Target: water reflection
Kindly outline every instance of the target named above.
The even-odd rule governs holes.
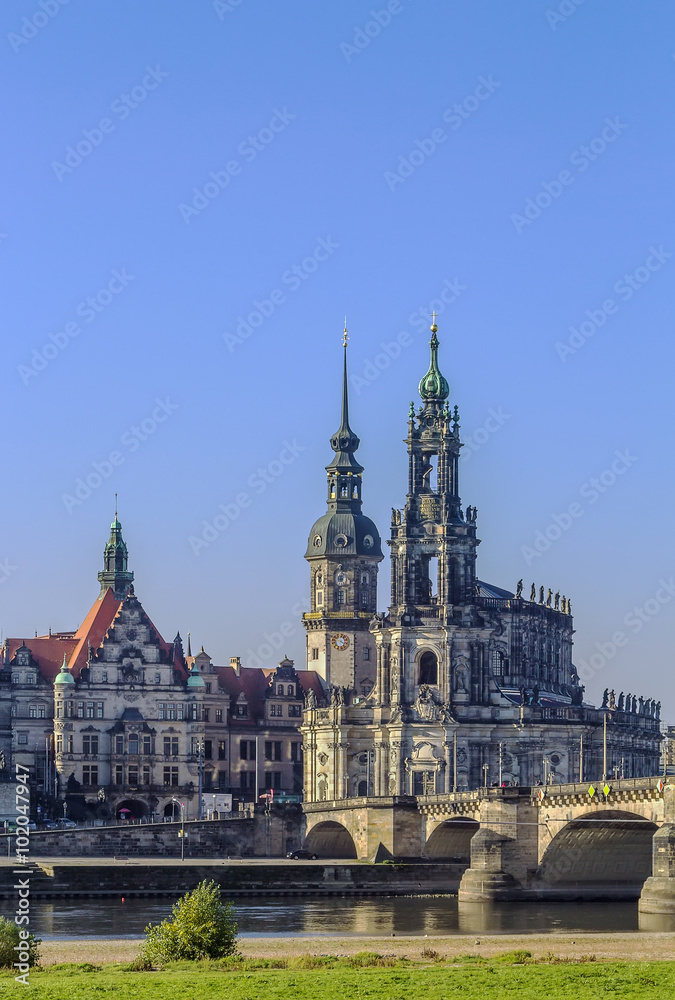
[[[638,915],[637,901],[535,903],[458,903],[456,897],[328,898],[282,900],[277,898],[237,902],[236,909],[240,932],[245,936],[311,936],[430,935],[492,933],[536,933],[562,931],[584,932],[675,931],[675,915]],[[155,923],[170,915],[172,899],[118,899],[110,900],[57,900],[32,903],[32,914],[38,934],[46,939],[82,937],[140,937],[149,922]]]

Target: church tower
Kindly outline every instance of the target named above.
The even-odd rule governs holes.
[[[421,624],[421,618],[436,618],[443,622],[456,616],[460,607],[474,603],[476,584],[476,552],[479,541],[476,536],[475,509],[469,506],[463,514],[459,488],[459,461],[461,445],[459,434],[459,414],[457,406],[450,412],[448,400],[450,388],[438,365],[438,348],[437,327],[434,319],[430,343],[431,355],[429,370],[419,383],[419,391],[423,404],[416,415],[411,402],[406,443],[408,450],[408,491],[403,511],[393,511],[391,536],[392,564],[392,584],[390,618],[391,623],[410,625]]]
[[[119,600],[123,600],[127,596],[134,577],[133,572],[127,570],[128,558],[127,546],[122,537],[122,527],[118,519],[116,509],[114,520],[111,525],[111,534],[104,550],[104,569],[98,573],[98,579],[101,585],[101,598],[108,588],[112,589],[115,597]]]
[[[362,513],[362,468],[355,455],[360,442],[349,423],[347,369],[347,332],[345,327],[341,424],[329,443],[335,454],[327,468],[327,511],[311,528],[305,557],[310,564],[311,584],[311,610],[302,617],[307,633],[307,668],[318,671],[329,684],[347,688],[360,697],[370,692],[375,680],[375,644],[368,626],[376,611],[378,563],[383,559],[380,536],[374,522]]]

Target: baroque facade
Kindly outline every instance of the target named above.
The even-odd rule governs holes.
[[[408,491],[403,509],[392,509],[389,545],[391,552],[391,598],[387,614],[375,613],[377,567],[383,557],[376,525],[361,512],[362,467],[354,456],[360,442],[348,423],[346,336],[341,429],[330,440],[336,456],[328,466],[328,512],[311,527],[306,557],[310,565],[312,606],[304,616],[309,664],[322,673],[331,693],[323,704],[310,699],[303,722],[306,801],[368,795],[433,794],[491,784],[586,780],[609,776],[634,777],[658,773],[660,747],[659,708],[653,701],[607,694],[600,710],[587,703],[572,658],[573,617],[569,599],[533,584],[526,597],[521,580],[513,593],[477,579],[477,509],[461,503],[459,477],[461,442],[458,406],[449,407],[450,386],[439,369],[437,327],[433,320],[430,368],[419,384],[421,406],[410,408],[408,419]]]
[[[77,631],[53,633],[28,639],[6,639],[2,647],[0,677],[0,777],[8,778],[17,762],[29,769],[37,818],[51,814],[82,818],[174,816],[179,810],[176,799],[184,804],[187,819],[198,816],[200,780],[205,808],[216,793],[230,793],[235,801],[252,801],[261,794],[300,795],[302,788],[301,720],[307,690],[320,699],[324,690],[316,672],[296,671],[292,660],[284,659],[275,670],[245,668],[235,656],[225,668],[215,665],[203,648],[194,656],[184,649],[179,633],[171,643],[164,640],[136,596],[121,526],[116,514],[104,552],[104,569],[98,574],[100,593]]]

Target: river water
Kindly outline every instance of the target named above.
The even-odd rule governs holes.
[[[348,898],[324,897],[305,899],[243,901],[235,905],[241,936],[299,937],[310,936],[430,935],[494,933],[590,932],[675,931],[675,916],[638,915],[637,901],[479,904],[459,904],[455,896],[432,896],[428,897],[406,897]],[[141,937],[147,924],[170,916],[172,900],[146,899],[120,899],[34,901],[31,906],[31,929],[45,940],[84,938]]]

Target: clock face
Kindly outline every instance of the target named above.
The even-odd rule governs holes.
[[[338,650],[346,650],[349,645],[349,639],[347,635],[341,633],[335,635],[331,637],[331,642],[334,648]]]

